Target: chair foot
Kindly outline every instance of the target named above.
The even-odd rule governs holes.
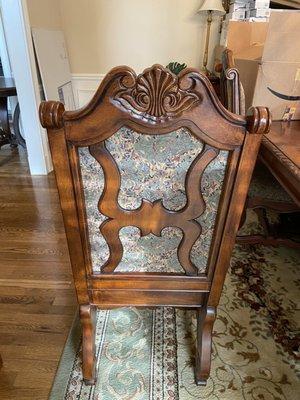
[[[196,354],[195,377],[195,381],[197,385],[206,385],[210,373],[211,361],[212,334],[213,325],[216,317],[215,307],[202,307],[197,310],[197,349]]]
[[[80,318],[82,326],[82,362],[83,378],[86,385],[94,385],[96,381],[96,371],[95,348],[95,340],[96,318],[96,307],[91,305],[81,305],[79,310],[80,314]]]
[[[84,384],[87,386],[92,386],[96,383],[96,379],[92,380],[90,380],[84,379]]]
[[[197,380],[196,376],[195,378],[195,382],[197,386],[206,386],[207,384],[207,380]]]

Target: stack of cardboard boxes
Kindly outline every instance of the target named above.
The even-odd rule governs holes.
[[[249,10],[250,2],[250,0],[231,0],[230,2],[229,13],[226,15],[225,22],[231,20],[238,21],[242,21],[246,19],[246,14]]]
[[[238,21],[229,21],[224,45],[216,47],[216,60],[221,60],[217,55],[221,55],[224,46],[232,50],[245,94],[245,101],[246,109],[251,106],[266,106],[270,108],[274,120],[300,119],[300,39],[300,14],[300,10],[272,10],[268,22]]]
[[[270,15],[270,0],[251,0],[249,3],[249,11],[246,12],[246,20],[248,20],[254,22],[267,22]]]
[[[266,22],[269,20],[270,12],[270,0],[230,0],[230,5],[229,12],[226,16],[222,24],[222,30],[220,42],[221,45],[226,46],[226,40],[228,33],[228,29],[229,21],[236,21],[259,22]]]
[[[238,21],[242,21],[244,20],[249,21],[266,22],[270,14],[270,0],[231,0],[230,3],[229,13],[227,15],[225,21],[233,20]]]

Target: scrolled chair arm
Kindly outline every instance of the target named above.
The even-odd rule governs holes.
[[[248,109],[246,117],[246,124],[247,130],[249,133],[258,134],[265,134],[269,132],[272,121],[272,117],[270,112],[268,108],[266,107],[259,106],[257,107],[252,107]]]
[[[44,101],[40,103],[39,111],[39,115],[41,124],[44,128],[49,129],[58,129],[62,128],[64,124],[63,117],[65,110],[64,104],[58,101]]]
[[[234,67],[229,67],[231,68],[227,68],[224,72],[224,74],[227,80],[238,80],[239,78],[239,74],[238,70]]]

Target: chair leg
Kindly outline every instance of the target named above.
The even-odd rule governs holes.
[[[195,380],[197,385],[206,385],[210,373],[211,361],[212,335],[212,331],[214,323],[216,316],[215,308],[203,306],[197,310],[197,346],[196,355],[195,376]]]
[[[79,310],[80,314],[80,318],[82,326],[82,365],[83,375],[84,381],[86,385],[94,385],[96,381],[96,371],[95,348],[95,340],[96,318],[96,307],[91,305],[81,305]]]
[[[247,216],[248,201],[248,197],[245,203],[241,217],[239,226],[238,230],[240,230],[243,226],[246,220]]]

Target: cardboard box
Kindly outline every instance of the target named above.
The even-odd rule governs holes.
[[[250,11],[250,17],[253,17],[266,18],[270,16],[270,11],[272,10],[268,9],[255,9]]]
[[[249,6],[250,9],[257,9],[255,8],[262,9],[268,9],[270,6],[270,0],[252,0],[254,1],[250,1]]]
[[[245,10],[241,9],[239,9],[233,12],[228,13],[226,17],[227,19],[227,16],[229,20],[235,20],[233,21],[240,20],[244,20],[245,18]]]
[[[229,8],[229,13],[231,13],[238,10],[246,11],[250,9],[249,6],[249,4],[237,3],[233,4],[231,4]]]
[[[230,0],[230,4],[238,4],[236,3],[244,4],[244,5],[249,3],[251,1],[249,0]]]
[[[243,4],[247,4],[251,1],[249,0],[230,0],[229,4],[236,4],[238,3]]]
[[[249,22],[267,22],[269,21],[269,17],[250,17],[246,18]]]
[[[235,55],[244,50],[254,45],[259,43],[263,44],[266,40],[268,23],[264,23],[256,24],[243,21],[244,22],[236,21],[229,21],[227,28],[227,47],[232,50]]]
[[[246,109],[252,106],[266,106],[270,108],[274,120],[282,120],[288,108],[296,109],[292,119],[300,119],[300,39],[300,11],[278,10],[272,10],[269,22],[229,22],[226,46],[233,51],[236,65],[240,73],[241,82],[244,86]]]

